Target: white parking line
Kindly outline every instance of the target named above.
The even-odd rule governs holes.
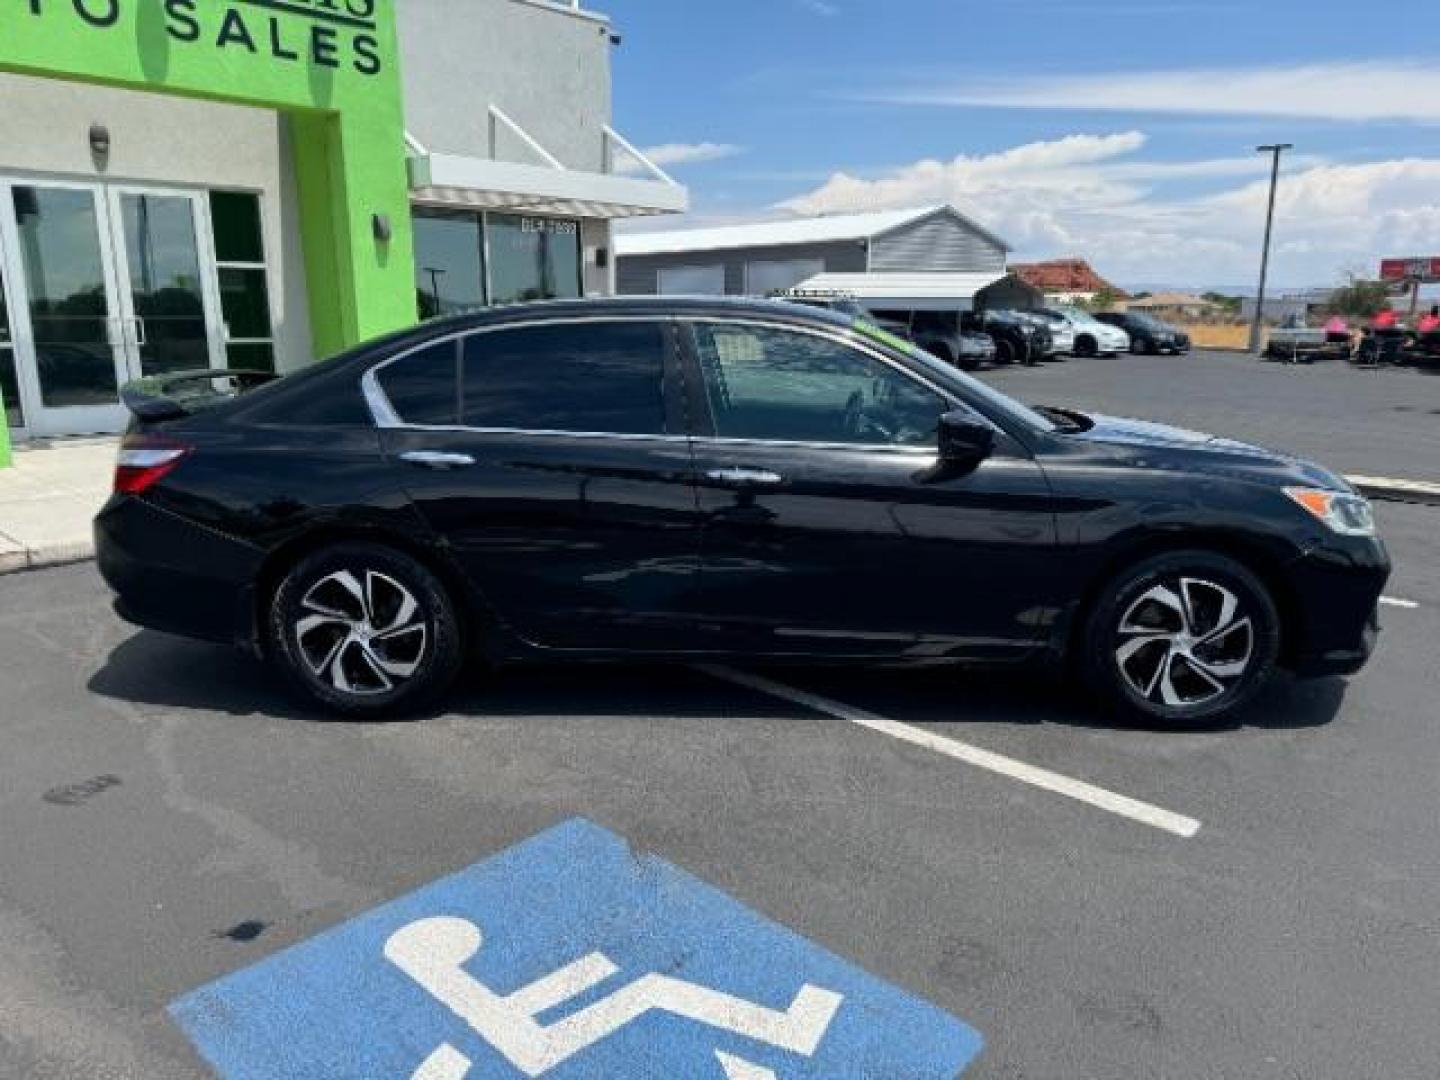
[[[1388,597],[1382,597],[1380,603],[1385,606],[1408,610],[1415,610],[1419,608],[1420,604],[1414,601],[1403,599]]]
[[[703,665],[699,669],[720,679],[761,692],[972,765],[1089,805],[1184,838],[1193,838],[1202,826],[1199,821],[997,753],[946,737],[750,673],[716,665]]]

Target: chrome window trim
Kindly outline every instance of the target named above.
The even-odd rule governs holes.
[[[598,439],[641,442],[693,442],[697,444],[772,447],[778,448],[876,452],[931,459],[936,458],[939,448],[859,443],[845,443],[682,435],[579,431],[457,425],[431,425],[407,423],[398,415],[379,383],[379,373],[390,366],[437,345],[485,334],[525,328],[624,322],[742,324],[746,326],[800,333],[825,339],[868,356],[926,388],[953,407],[961,407],[988,423],[994,423],[963,400],[847,333],[769,319],[716,315],[629,315],[619,314],[530,319],[482,327],[471,327],[427,339],[370,367],[361,378],[361,390],[377,428],[389,430],[422,431],[553,438]]]

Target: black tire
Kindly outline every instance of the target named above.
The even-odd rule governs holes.
[[[1089,335],[1082,335],[1076,338],[1074,346],[1074,355],[1078,358],[1087,358],[1094,357],[1098,352],[1098,344],[1095,338]]]
[[[1175,728],[1197,728],[1221,725],[1251,702],[1273,675],[1280,650],[1280,619],[1274,600],[1263,582],[1239,561],[1217,553],[1190,549],[1150,557],[1119,574],[1102,590],[1085,622],[1080,646],[1083,675],[1091,690],[1128,722]],[[1236,602],[1229,615],[1227,595]]]
[[[464,638],[452,598],[438,578],[414,558],[392,548],[368,542],[342,542],[302,557],[286,574],[271,601],[266,636],[269,657],[300,694],[331,712],[354,719],[373,720],[409,715],[432,703],[451,685],[461,668]]]
[[[1014,365],[1017,361],[1016,350],[1012,342],[1005,340],[997,341],[996,361],[1007,366]]]

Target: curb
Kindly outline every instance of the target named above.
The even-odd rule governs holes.
[[[1440,506],[1440,484],[1383,477],[1352,475],[1345,478],[1368,497],[1374,500]]]
[[[88,561],[95,557],[94,541],[71,541],[71,542],[46,545],[36,549],[0,550],[0,575],[61,566]]]

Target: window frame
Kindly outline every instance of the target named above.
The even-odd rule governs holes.
[[[593,439],[644,442],[684,442],[689,440],[684,388],[684,373],[681,357],[680,329],[675,318],[665,315],[625,315],[618,314],[558,318],[537,318],[462,329],[424,339],[370,366],[360,379],[361,391],[377,427],[382,430],[460,432],[490,436],[529,436],[549,438]],[[660,326],[664,332],[660,388],[666,427],[675,433],[653,434],[528,428],[472,426],[460,423],[439,425],[408,422],[398,414],[380,383],[381,373],[393,365],[441,344],[452,343],[457,355],[456,382],[457,403],[461,390],[463,356],[466,340],[476,336],[529,329],[616,323],[646,323]]]
[[[228,368],[230,368],[229,346],[263,346],[269,349],[272,372],[279,374],[281,370],[277,331],[278,323],[271,253],[266,237],[267,203],[265,192],[253,188],[220,186],[204,188],[202,195],[204,225],[208,231],[208,249],[213,257],[212,270],[214,278],[216,313],[219,320],[222,340],[220,344]],[[245,196],[255,200],[261,262],[221,260],[218,250],[213,198],[215,194]],[[225,270],[258,272],[263,275],[265,308],[269,331],[269,337],[233,337],[223,307],[224,295],[221,279]]]
[[[684,355],[687,408],[691,421],[690,429],[695,439],[713,445],[764,446],[894,454],[934,460],[938,453],[938,447],[890,445],[872,443],[795,440],[721,436],[717,434],[701,362],[696,326],[717,324],[783,332],[819,338],[878,362],[938,397],[952,410],[962,410],[1003,433],[1004,429],[953,391],[933,381],[892,357],[847,333],[785,322],[729,316],[685,316],[680,318],[682,351]]]

